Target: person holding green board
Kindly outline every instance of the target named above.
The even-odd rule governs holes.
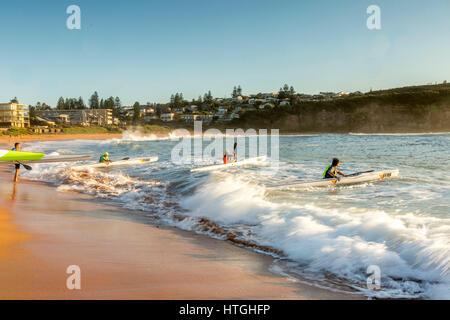
[[[14,182],[16,182],[18,181],[18,177],[20,172],[20,164],[15,164],[15,169]],[[15,147],[10,150],[14,151],[20,151],[20,143],[16,142],[14,146]]]

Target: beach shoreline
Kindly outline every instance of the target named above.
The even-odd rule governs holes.
[[[93,133],[85,134],[81,133],[79,134],[42,134],[30,135],[8,136],[0,136],[0,143],[30,142],[35,141],[50,141],[73,140],[101,140],[117,138],[123,137],[121,133],[111,133],[91,134]]]
[[[68,134],[64,133],[27,135],[12,136],[6,135],[0,136],[0,144],[11,144],[17,142],[49,141],[80,140],[97,140],[118,139],[122,138],[125,132],[129,132],[138,137],[146,137],[155,136],[158,138],[167,138],[171,136],[165,132],[141,133],[138,131],[129,130],[122,133],[86,133]],[[450,132],[432,132],[426,131],[428,132],[360,132],[336,133],[337,134],[364,135],[418,135],[441,134],[447,134]],[[319,132],[283,132],[278,134],[281,136],[286,136],[331,134],[335,133]],[[188,130],[192,136],[195,131],[188,129]],[[270,130],[267,131],[270,135]]]
[[[11,172],[5,168],[0,173],[0,205],[1,209],[0,230],[4,230],[2,239],[4,256],[0,256],[0,299],[270,299],[364,299],[362,295],[338,293],[301,283],[272,272],[270,268],[274,261],[272,257],[236,246],[231,243],[171,227],[131,219],[132,212],[100,201],[89,195],[72,192],[58,192],[54,186],[21,178],[18,184],[11,183]],[[69,265],[78,265],[81,270],[81,290],[70,290],[66,288],[66,281],[69,276],[66,271]]]

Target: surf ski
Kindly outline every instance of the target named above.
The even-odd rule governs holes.
[[[0,165],[17,164],[24,166],[28,170],[33,169],[27,164],[48,163],[68,162],[83,161],[93,157],[89,155],[69,156],[47,156],[43,153],[29,152],[20,151],[4,150],[0,150]]]
[[[135,158],[130,158],[132,159],[126,158],[121,160],[115,161],[108,163],[98,163],[82,165],[74,167],[71,168],[74,170],[87,170],[92,168],[93,169],[102,169],[123,166],[128,166],[141,165],[145,163],[150,163],[158,161],[158,156],[153,156],[155,157]]]
[[[235,162],[231,162],[226,164],[220,164],[191,169],[191,172],[204,172],[221,170],[230,168],[234,167],[245,166],[258,165],[262,165],[266,159],[266,156],[260,156],[262,157],[258,157],[250,158]]]
[[[319,180],[310,182],[296,183],[280,185],[269,187],[269,189],[281,189],[298,188],[321,187],[328,187],[342,185],[347,185],[368,182],[383,180],[394,177],[398,177],[399,171],[397,170],[386,170],[382,171],[370,171],[351,174],[346,177],[341,177],[339,181],[337,178],[323,179]]]
[[[0,161],[6,162],[21,161],[36,161],[42,159],[45,155],[44,153],[26,152],[20,151],[4,150],[0,150]]]

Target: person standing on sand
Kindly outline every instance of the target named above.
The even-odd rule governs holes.
[[[14,182],[16,182],[18,181],[18,177],[20,172],[20,164],[15,164],[15,169]],[[20,143],[16,142],[14,146],[15,147],[10,150],[14,151],[20,151]]]

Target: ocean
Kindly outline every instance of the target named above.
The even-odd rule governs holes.
[[[181,142],[173,137],[140,136],[128,131],[122,138],[101,141],[87,140],[33,142],[24,144],[24,151],[38,151],[53,155],[90,154],[95,157],[89,162],[96,162],[101,153],[108,151],[112,160],[137,157],[158,156],[157,162],[130,167],[120,167],[103,170],[73,171],[74,163],[42,164],[33,166],[33,170],[21,173],[26,177],[55,184],[59,192],[74,191],[90,194],[115,206],[131,209],[137,217],[146,217],[151,222],[166,224],[228,241],[275,257],[272,271],[312,285],[351,294],[363,294],[370,298],[405,298],[450,299],[450,134],[329,134],[280,136],[277,166],[270,162],[272,147],[267,145],[269,160],[267,166],[239,167],[226,170],[191,174],[190,170],[213,161],[194,157],[195,162],[175,163],[170,153]],[[340,170],[346,173],[370,170],[398,169],[400,177],[367,183],[323,188],[276,190],[269,188],[274,185],[319,180],[334,156],[341,160]],[[369,288],[367,282],[375,268],[380,271],[380,289]],[[207,147],[212,141],[203,141],[203,148]],[[222,154],[216,154],[215,158],[220,161]],[[246,146],[251,138],[245,138]]]

